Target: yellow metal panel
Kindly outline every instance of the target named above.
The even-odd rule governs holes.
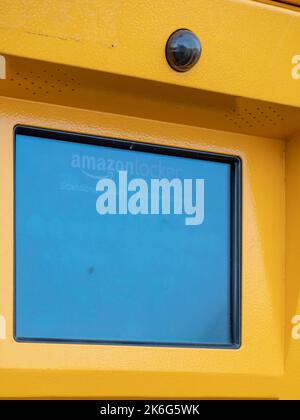
[[[284,142],[280,140],[229,133],[161,122],[30,102],[1,98],[0,103],[1,114],[0,123],[0,189],[2,193],[0,212],[1,249],[0,280],[0,310],[7,323],[7,339],[0,343],[0,395],[9,396],[24,395],[28,396],[55,395],[88,397],[92,396],[187,397],[220,396],[224,397],[255,396],[270,398],[278,396],[279,378],[283,373],[284,351],[284,302],[281,298],[284,294],[283,268],[284,264]],[[231,154],[241,156],[243,164],[243,345],[239,351],[195,349],[103,346],[16,343],[13,338],[13,134],[13,126],[18,123],[102,135]],[[48,381],[41,386],[43,378]],[[31,386],[24,385],[27,380]]]
[[[286,240],[287,238],[286,249],[286,296],[287,300],[286,313],[286,347],[285,366],[286,374],[282,383],[281,396],[287,399],[291,398],[300,399],[300,334],[297,340],[293,333],[292,327],[296,326],[292,323],[293,318],[297,316],[300,322],[300,267],[299,263],[300,247],[300,225],[299,220],[300,198],[300,136],[296,135],[287,143],[286,152],[286,174],[287,178],[286,189],[287,209]]]
[[[250,0],[190,0],[186,1],[110,0],[42,1],[0,0],[0,48],[1,56],[0,106],[0,397],[170,397],[177,398],[219,397],[300,398],[300,342],[292,332],[292,319],[300,314],[299,264],[300,148],[300,15],[298,11]],[[243,187],[242,348],[236,351],[220,350],[15,343],[13,334],[13,126],[23,124],[238,155],[243,162]],[[177,74],[169,68],[164,57],[164,45],[170,33],[183,26],[195,31],[203,42],[203,55],[197,66],[187,74]]]
[[[27,100],[50,103],[87,109],[96,111],[109,112],[154,120],[163,120],[167,122],[174,122],[182,124],[267,137],[288,138],[300,129],[300,117],[299,108],[255,100],[251,98],[244,98],[188,88],[181,86],[116,75],[39,61],[6,56],[6,79],[0,81],[0,95]]]
[[[0,53],[20,56],[107,72],[214,91],[290,105],[298,106],[300,99],[300,81],[292,79],[292,58],[300,54],[299,48],[300,28],[300,14],[291,10],[274,7],[251,0],[189,0],[185,1],[175,0],[171,2],[163,0],[131,0],[127,1],[115,0],[51,0],[0,0]],[[200,63],[188,74],[178,74],[169,68],[165,60],[164,51],[166,40],[173,31],[184,26],[196,32],[203,44],[203,53]]]

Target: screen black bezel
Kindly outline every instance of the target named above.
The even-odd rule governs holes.
[[[15,341],[22,343],[49,343],[114,345],[176,347],[222,349],[239,349],[241,346],[241,255],[242,191],[242,162],[240,157],[217,153],[208,152],[140,142],[85,134],[61,131],[53,129],[43,128],[21,125],[14,126],[14,337]],[[43,138],[50,140],[56,140],[86,144],[124,149],[133,151],[137,151],[202,160],[225,163],[229,164],[231,169],[230,174],[230,261],[231,274],[230,277],[231,300],[230,304],[231,322],[231,333],[232,343],[228,344],[220,344],[168,343],[121,341],[53,339],[37,338],[38,339],[18,337],[16,333],[16,314],[17,310],[16,299],[16,272],[15,268],[16,262],[16,199],[15,195],[16,169],[16,159],[15,152],[17,135],[24,135]]]

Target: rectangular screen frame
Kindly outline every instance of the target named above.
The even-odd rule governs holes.
[[[62,131],[22,125],[16,125],[14,128],[14,155],[13,159],[14,163],[14,310],[14,338],[16,342],[25,343],[49,343],[98,345],[145,346],[185,348],[238,349],[241,347],[241,261],[242,221],[241,217],[242,211],[242,162],[240,157],[223,154],[154,144],[109,137],[107,137]],[[68,142],[123,149],[133,151],[137,151],[202,160],[216,162],[225,163],[230,165],[230,297],[231,331],[232,343],[219,345],[215,344],[158,343],[146,342],[93,340],[68,339],[20,338],[16,336],[16,314],[17,310],[16,301],[16,227],[16,199],[15,195],[16,187],[16,135],[24,135]]]

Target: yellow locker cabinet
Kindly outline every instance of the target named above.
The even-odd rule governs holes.
[[[273,1],[227,0],[150,1],[146,0],[87,0],[41,1],[1,0],[0,5],[0,341],[0,397],[167,398],[258,398],[274,399],[300,398],[300,218],[300,13],[296,3],[292,6]],[[14,337],[14,130],[17,125],[106,137],[240,157],[242,164],[242,345],[236,350],[207,348],[29,343],[17,342]],[[170,34],[183,27],[193,31],[201,41],[202,53],[200,60],[191,70],[184,73],[174,71],[166,61],[165,46]]]

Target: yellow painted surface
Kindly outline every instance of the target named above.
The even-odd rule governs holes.
[[[286,151],[286,199],[287,203],[286,234],[287,241],[286,254],[286,291],[287,313],[287,323],[290,322],[294,327],[293,318],[298,318],[298,325],[300,324],[299,320],[300,310],[300,265],[299,261],[300,251],[300,223],[299,219],[300,197],[300,136],[298,134],[287,142]],[[300,399],[300,335],[297,333],[297,340],[288,330],[286,340],[285,367],[286,373],[281,385],[281,393],[284,398],[291,398]]]
[[[6,339],[0,341],[0,397],[66,397],[221,398],[300,398],[300,341],[292,338],[292,318],[300,313],[300,241],[299,209],[300,205],[300,80],[293,69],[299,63],[294,57],[300,56],[300,13],[250,0],[199,0],[175,1],[121,0],[42,1],[0,0],[0,53],[6,57],[6,80],[0,80],[0,313],[6,319]],[[241,157],[243,166],[242,263],[242,346],[238,351],[202,349],[18,343],[13,340],[13,126],[22,124],[237,155]],[[167,66],[164,55],[164,45],[171,32],[180,27],[188,27],[198,34],[203,44],[203,57],[190,73],[177,74]]]
[[[251,0],[172,0],[126,0],[0,0],[0,53],[25,57],[163,82],[241,96],[248,96],[253,98],[291,105],[299,105],[300,85],[291,78],[291,58],[300,53],[299,41],[300,35],[300,14],[296,11],[267,5]],[[199,65],[190,72],[184,75],[176,73],[169,68],[163,54],[166,40],[173,31],[183,27],[195,31],[203,43],[203,54]]]
[[[0,55],[0,79],[5,79],[6,77],[6,59],[5,57]]]
[[[284,142],[280,140],[249,136],[114,115],[2,98],[0,102],[1,160],[1,189],[2,193],[0,231],[5,233],[1,238],[3,251],[0,276],[1,284],[0,307],[7,320],[7,340],[0,344],[0,371],[3,379],[0,383],[0,395],[20,394],[40,395],[41,391],[39,379],[47,381],[46,393],[60,395],[101,396],[206,396],[221,395],[226,396],[255,395],[274,398],[278,393],[278,379],[283,374],[284,352],[284,272],[284,146]],[[218,350],[129,347],[16,343],[13,338],[13,244],[12,240],[13,222],[13,160],[13,127],[17,123],[88,133],[225,153],[239,155],[243,160],[243,328],[242,348],[238,351]],[[31,384],[25,388],[23,381],[24,369],[29,369],[27,377]],[[60,380],[51,383],[50,378],[60,376]],[[14,379],[18,368],[21,380]],[[94,384],[98,377],[100,389]],[[244,383],[244,389],[236,384]],[[264,382],[271,385],[261,387]],[[74,374],[77,380],[72,380]]]
[[[0,315],[0,340],[5,340],[6,338],[6,321],[3,315]]]

